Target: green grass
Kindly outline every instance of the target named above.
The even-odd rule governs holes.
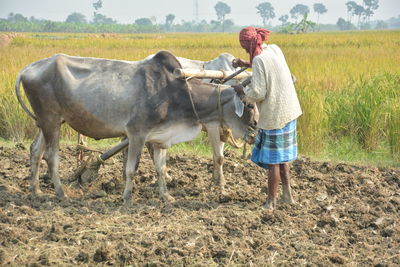
[[[337,162],[345,162],[354,164],[374,166],[381,167],[400,167],[400,161],[392,157],[388,144],[382,143],[378,144],[375,150],[371,151],[367,151],[355,140],[351,137],[343,137],[336,140],[332,141],[326,146],[325,150],[320,157],[315,157],[315,159],[322,160],[327,160]]]

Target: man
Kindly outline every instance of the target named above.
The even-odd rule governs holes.
[[[289,68],[282,52],[278,46],[273,44],[267,45],[262,43],[268,40],[270,31],[261,28],[247,27],[240,31],[240,44],[250,56],[250,61],[247,62],[241,59],[236,59],[231,63],[235,67],[251,67],[253,72],[251,84],[245,89],[240,85],[234,86],[235,90],[242,99],[246,102],[256,102],[258,106],[260,113],[258,124],[259,131],[254,146],[252,153],[251,160],[261,167],[268,168],[268,197],[266,202],[263,207],[267,209],[274,209],[276,202],[277,189],[280,179],[282,182],[282,194],[281,201],[287,203],[293,203],[291,191],[289,171],[289,162],[297,158],[296,120],[302,113],[301,109]]]

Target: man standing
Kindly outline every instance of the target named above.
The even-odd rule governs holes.
[[[236,92],[243,98],[245,102],[256,102],[258,106],[260,113],[258,124],[259,131],[254,146],[252,153],[251,160],[261,167],[268,169],[268,197],[266,202],[263,207],[269,209],[274,209],[276,202],[277,189],[280,179],[282,182],[282,202],[289,203],[293,203],[291,191],[289,169],[289,162],[297,159],[297,147],[296,120],[302,113],[301,109],[292,78],[291,73],[281,50],[278,46],[273,44],[267,45],[262,43],[268,40],[270,31],[261,28],[247,27],[240,31],[240,44],[250,56],[250,61],[248,62],[241,59],[235,59],[232,63],[234,67],[251,67],[253,72],[252,80],[250,85],[244,89],[241,85],[234,86]]]

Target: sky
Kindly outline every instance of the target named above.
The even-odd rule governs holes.
[[[120,23],[129,24],[133,23],[136,19],[146,17],[155,17],[157,23],[164,23],[166,15],[171,14],[175,15],[175,23],[179,23],[183,21],[191,21],[195,19],[195,0],[103,0],[103,6],[98,12],[114,19]],[[88,20],[91,20],[94,10],[92,4],[96,0],[0,0],[0,18],[6,18],[10,12],[16,13],[20,13],[27,17],[33,16],[39,19],[48,19],[56,21],[65,21],[68,15],[75,11],[84,14]],[[236,25],[262,25],[262,20],[255,7],[262,2],[267,2],[264,0],[197,0],[198,4],[198,12],[200,21],[204,19],[208,22],[211,20],[216,20],[216,13],[214,7],[218,1],[226,2],[231,8],[231,12],[226,18],[232,19]],[[329,11],[320,16],[320,23],[326,23],[335,24],[339,17],[347,18],[347,12],[345,4],[348,0],[267,0],[274,8],[276,17],[272,22],[273,26],[281,23],[277,19],[282,15],[289,14],[290,9],[298,3],[307,5],[312,10],[313,3],[323,3]],[[384,20],[400,15],[400,0],[379,0],[379,8],[376,10],[372,20],[380,19]],[[311,12],[311,20],[316,21],[316,14]],[[357,4],[362,4],[362,0],[354,0]]]

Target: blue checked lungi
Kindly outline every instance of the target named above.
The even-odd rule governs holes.
[[[268,164],[276,164],[293,161],[297,158],[297,141],[296,124],[296,120],[289,122],[283,129],[267,130],[259,129],[253,149],[251,159],[252,161],[261,167],[268,168]]]

